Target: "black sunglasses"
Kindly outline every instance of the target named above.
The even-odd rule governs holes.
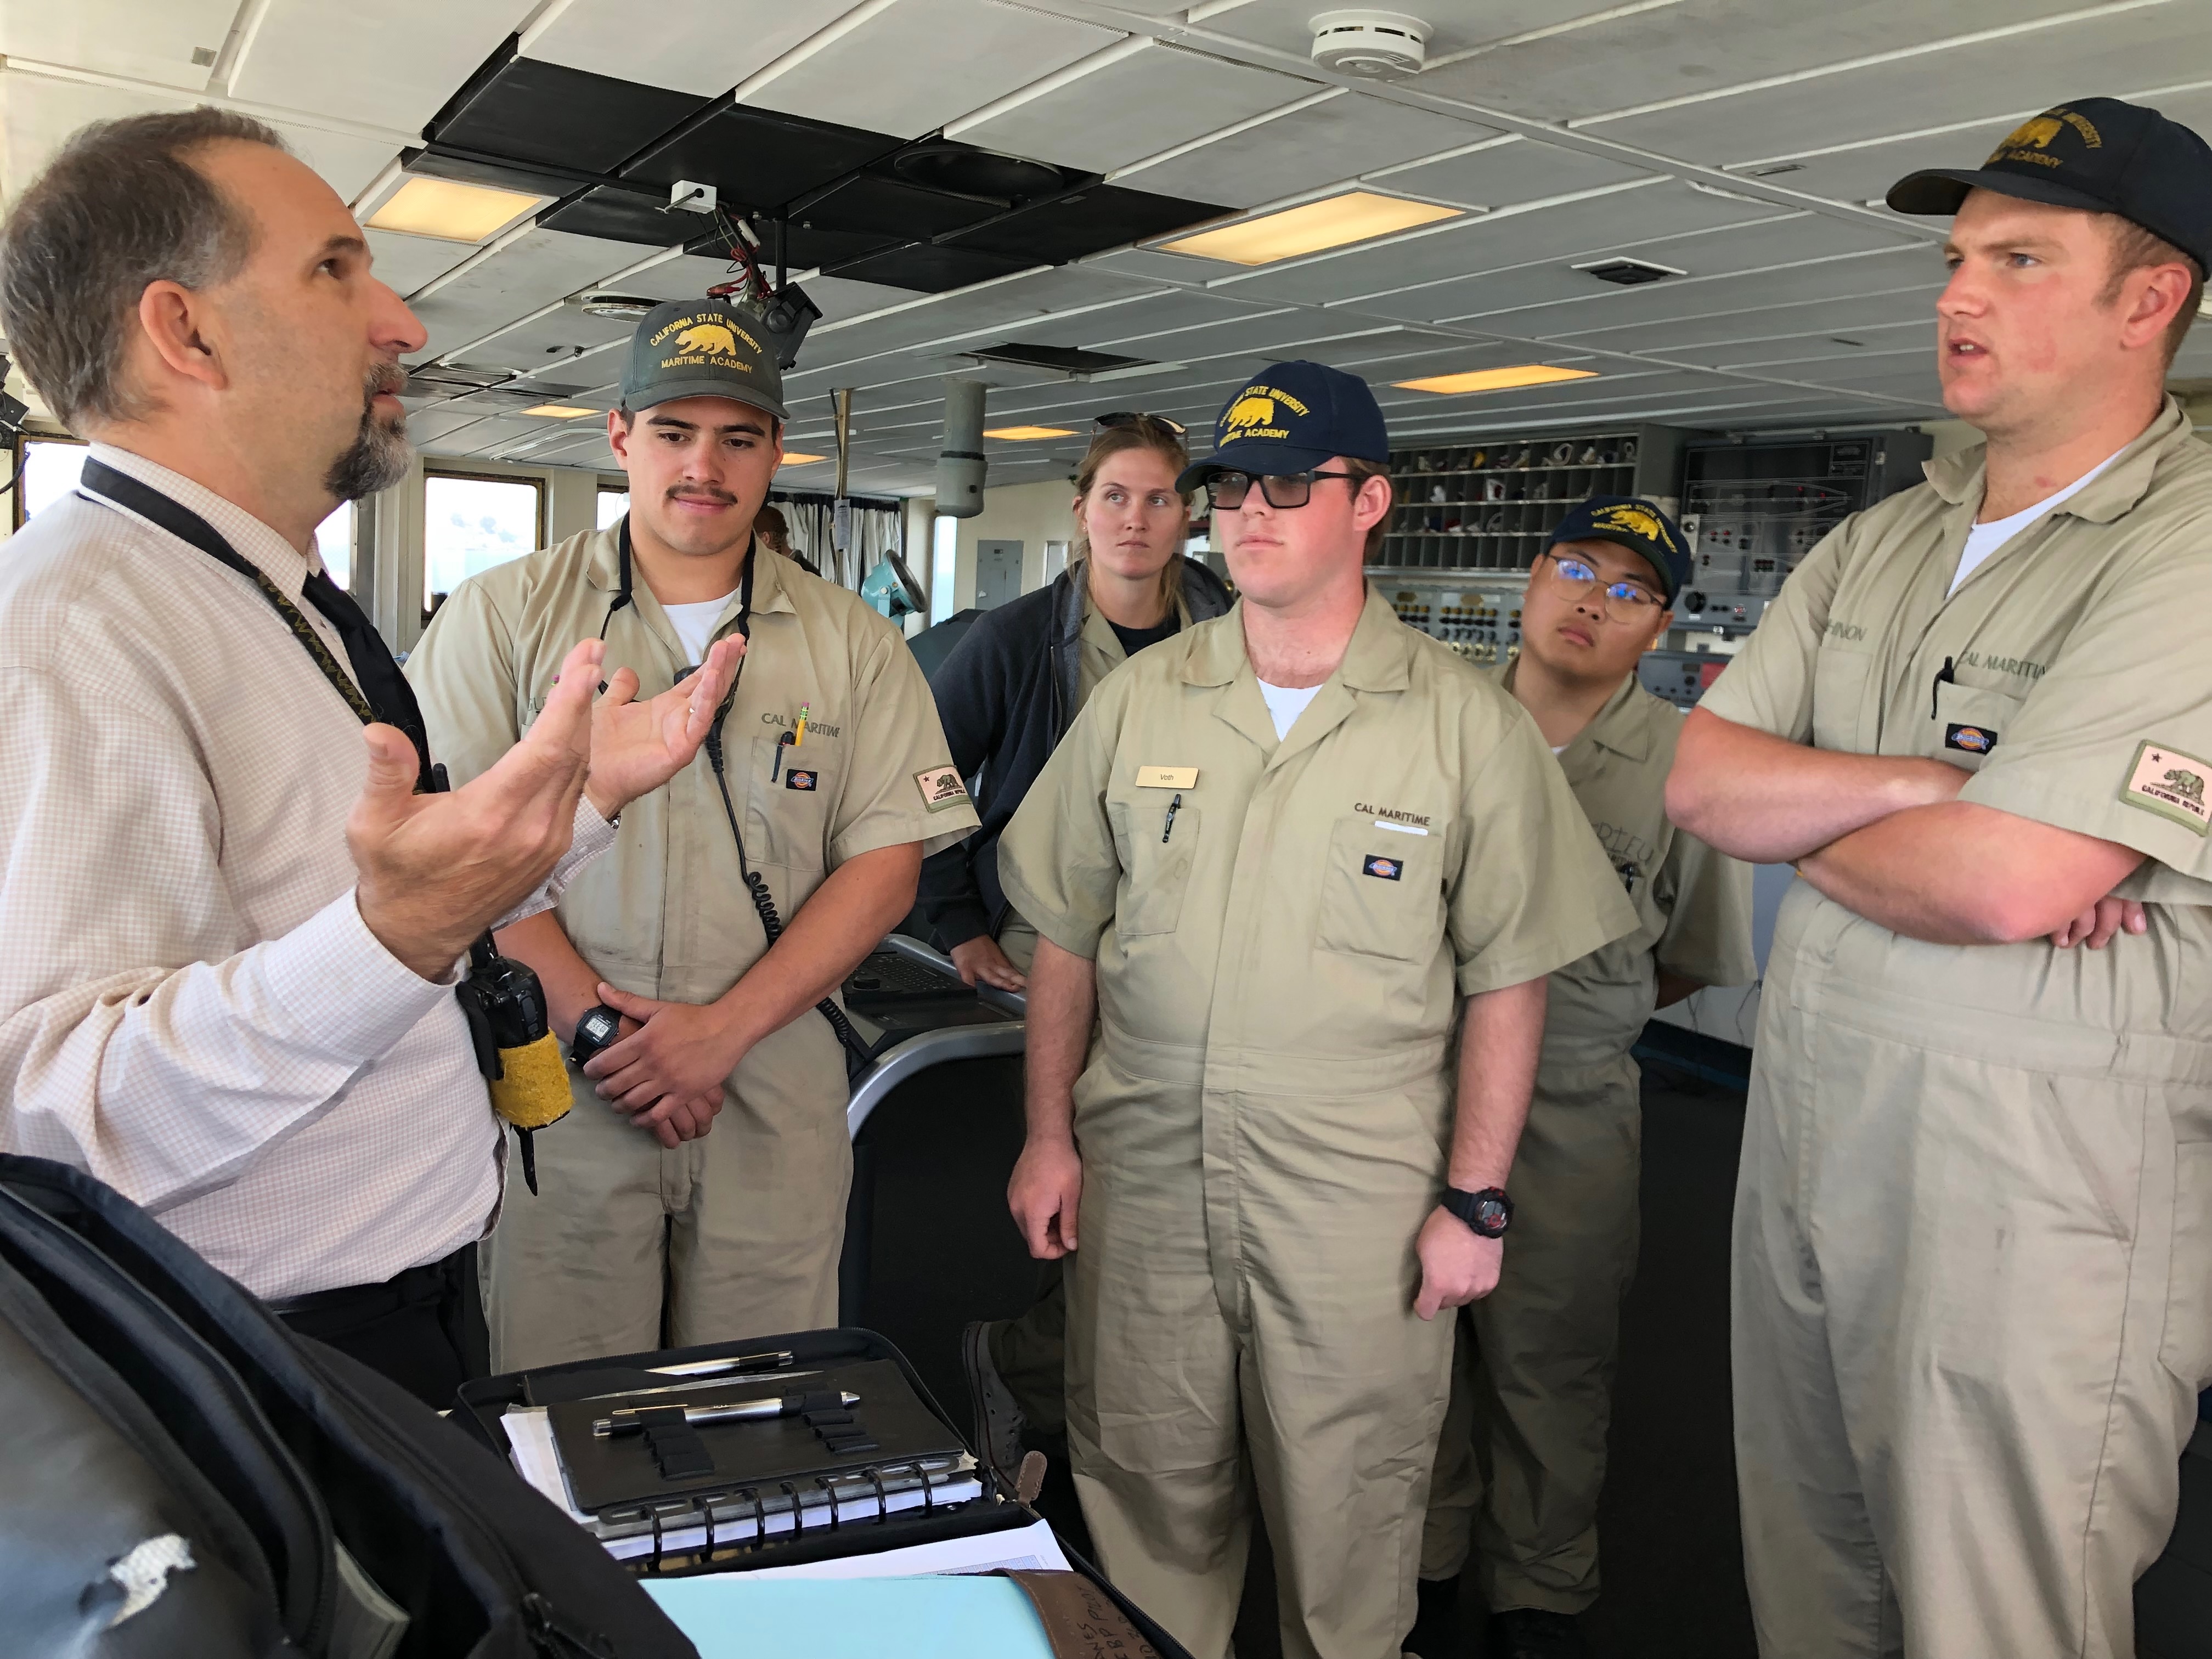
[[[1210,475],[1205,481],[1212,507],[1232,512],[1242,508],[1254,483],[1258,483],[1268,505],[1278,509],[1300,508],[1310,501],[1315,480],[1338,477],[1354,482],[1356,494],[1358,483],[1349,472],[1319,471],[1273,475],[1254,475],[1226,470]]]

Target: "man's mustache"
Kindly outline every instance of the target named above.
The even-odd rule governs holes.
[[[674,487],[666,492],[668,498],[673,500],[703,500],[726,505],[734,505],[737,499],[733,494],[709,486]]]
[[[364,380],[364,416],[372,412],[374,400],[380,395],[397,395],[404,389],[408,377],[405,370],[396,363],[378,364],[369,371]]]

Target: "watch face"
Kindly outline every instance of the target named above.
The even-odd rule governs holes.
[[[579,1036],[593,1043],[605,1043],[618,1028],[619,1017],[603,1009],[586,1014],[579,1024]]]
[[[1474,1224],[1484,1233],[1494,1233],[1503,1230],[1510,1213],[1501,1200],[1486,1197],[1478,1200],[1474,1207]]]

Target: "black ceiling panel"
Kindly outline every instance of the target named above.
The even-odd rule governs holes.
[[[834,269],[835,276],[929,293],[943,292],[1020,270],[1041,260],[924,243],[900,248]]]
[[[574,190],[577,181],[572,173],[533,164],[513,163],[493,158],[443,154],[434,149],[409,149],[401,154],[406,173],[516,191],[523,193],[558,198]]]
[[[674,129],[708,102],[708,99],[518,56],[511,40],[434,118],[428,132],[434,143],[481,153],[605,174]]]
[[[1001,203],[939,191],[871,170],[854,176],[802,210],[798,219],[818,228],[853,231],[882,231],[903,239],[927,239],[976,224],[1006,210]]]
[[[702,221],[690,212],[668,210],[664,200],[613,186],[594,186],[541,214],[538,222],[544,228],[574,234],[659,246],[669,246],[696,232]]]
[[[1231,213],[1229,208],[1109,185],[1098,185],[1070,198],[1018,212],[985,228],[952,239],[957,247],[1019,258],[1024,264],[1063,263],[1132,242],[1164,234]]]
[[[718,100],[621,170],[623,177],[665,186],[685,179],[714,185],[725,204],[772,210],[902,147],[896,137]]]
[[[786,227],[784,264],[793,270],[836,264],[895,245],[908,239],[877,231],[842,231],[793,223]],[[727,253],[726,240],[712,234],[696,238],[686,249],[691,254],[712,258]],[[775,264],[777,255],[775,227],[763,224],[760,228],[763,242],[755,257],[765,268]]]

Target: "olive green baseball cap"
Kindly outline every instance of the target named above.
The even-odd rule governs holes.
[[[621,385],[623,406],[633,413],[675,399],[703,396],[731,398],[760,409],[780,420],[788,418],[775,350],[763,343],[759,323],[751,315],[721,301],[702,299],[668,302],[657,307],[641,322],[634,336]]]

